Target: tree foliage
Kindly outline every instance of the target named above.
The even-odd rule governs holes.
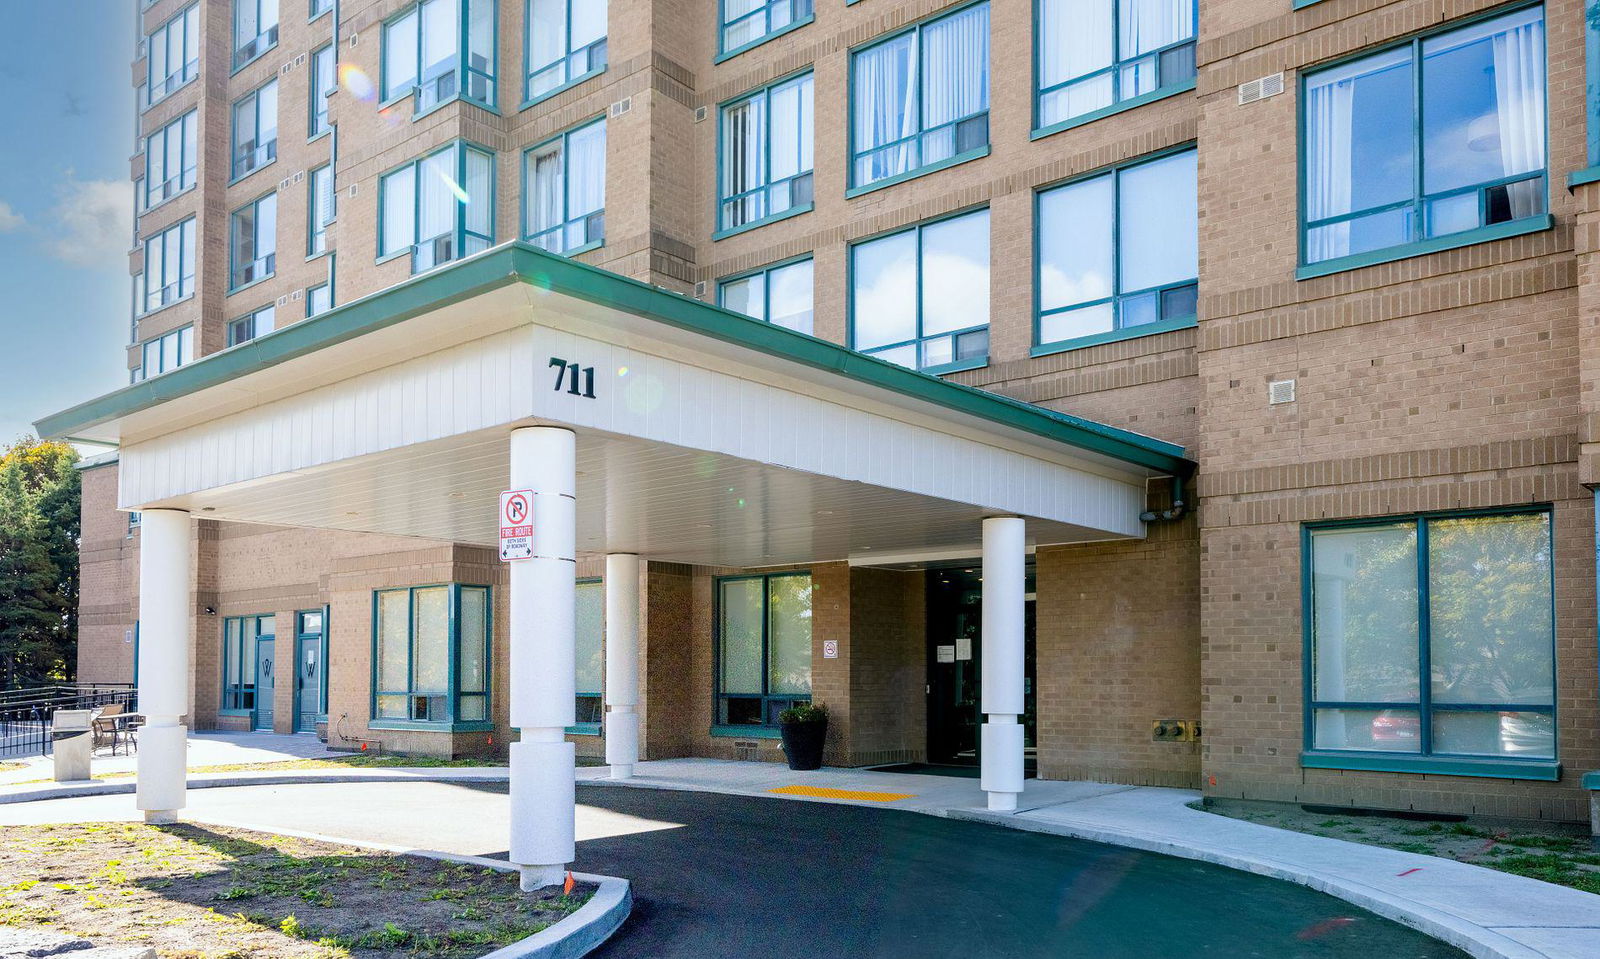
[[[76,451],[68,444],[24,437],[0,452],[0,690],[71,678],[74,674],[78,625],[77,621],[81,490]]]

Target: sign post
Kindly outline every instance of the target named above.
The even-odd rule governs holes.
[[[533,495],[532,490],[512,490],[500,493],[498,522],[499,532],[499,554],[502,561],[528,559],[534,556]]]

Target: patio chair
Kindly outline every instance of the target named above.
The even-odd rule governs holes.
[[[117,723],[111,718],[124,712],[125,706],[119,703],[113,703],[100,708],[93,716],[91,722],[94,740],[93,745],[97,747],[104,745],[116,745]]]

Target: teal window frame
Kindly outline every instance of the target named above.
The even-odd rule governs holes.
[[[329,643],[327,626],[329,607],[325,605],[319,609],[299,610],[294,613],[295,636],[296,688],[295,712],[297,720],[301,709],[301,698],[304,694],[299,685],[299,653],[301,644],[306,640],[314,638],[318,640],[319,669],[317,674],[316,705],[317,720],[324,723],[327,719],[328,689],[328,659]],[[312,615],[320,617],[317,631],[308,631],[306,627],[307,619]]]
[[[570,140],[573,135],[597,124],[604,127],[607,117],[602,114],[564,130],[523,150],[521,164],[522,189],[521,234],[524,241],[564,256],[574,256],[602,247],[605,239],[605,205],[594,211],[571,218],[569,208]],[[534,192],[527,186],[531,173],[530,164],[537,153],[557,142],[561,145],[561,215],[559,224],[541,230],[536,234],[532,232]],[[556,235],[564,243],[569,227],[583,223],[584,241],[569,248],[554,249],[541,243],[541,238]],[[609,138],[603,157],[604,166],[609,166]],[[601,180],[605,181],[607,171],[602,169]]]
[[[258,678],[256,674],[257,648],[261,640],[275,641],[276,616],[272,613],[224,618],[221,638],[220,715],[255,716],[257,711]],[[233,666],[238,666],[238,682],[230,680]],[[261,632],[262,626],[271,623],[270,632]],[[236,626],[239,632],[230,636],[231,629]],[[247,636],[245,631],[247,624],[252,631]],[[246,644],[249,648],[246,656]]]
[[[1158,301],[1169,292],[1195,286],[1198,305],[1198,277],[1131,291],[1120,291],[1122,257],[1121,228],[1122,174],[1131,169],[1196,150],[1195,144],[1190,143],[1096,170],[1035,189],[1033,247],[1034,260],[1033,347],[1030,354],[1036,357],[1104,343],[1147,336],[1197,326],[1197,312],[1130,327],[1121,326],[1123,302],[1134,298],[1154,294]],[[1104,176],[1113,177],[1111,257],[1111,296],[1044,310],[1042,305],[1044,260],[1042,246],[1043,203],[1045,194]],[[1042,337],[1045,317],[1104,303],[1112,303],[1114,328],[1106,332],[1046,342]]]
[[[1154,59],[1159,78],[1162,72],[1161,62],[1165,55],[1187,46],[1197,52],[1199,18],[1199,2],[1194,0],[1193,15],[1196,31],[1189,37],[1146,52],[1128,60],[1122,59],[1120,51],[1120,1],[1110,0],[1112,61],[1110,65],[1051,85],[1047,88],[1042,85],[1041,48],[1044,35],[1042,6],[1052,0],[1033,0],[1033,23],[1035,38],[1032,53],[1033,77],[1032,138],[1036,139],[1089,123],[1155,101],[1197,89],[1196,73],[1168,82],[1159,81],[1155,89],[1126,98],[1121,96],[1122,72],[1126,65],[1139,60]],[[1102,75],[1109,74],[1112,81],[1112,101],[1109,105],[1044,125],[1041,119],[1043,101],[1048,94]],[[1053,0],[1069,4],[1074,0]],[[1191,61],[1197,59],[1192,51]]]
[[[309,72],[308,140],[314,140],[331,132],[332,127],[329,115],[329,99],[337,88],[337,58],[331,41],[314,50],[310,55]]]
[[[335,0],[308,0],[308,21],[314,21],[320,17],[332,11],[335,7]]]
[[[718,0],[718,54],[713,63],[721,62],[813,22],[815,18],[814,0],[759,0],[758,8],[729,20],[727,0]],[[763,18],[767,28],[761,35],[730,48],[727,43],[730,29],[746,21],[752,21],[758,17]],[[777,27],[771,26],[774,11],[787,6],[790,12],[790,22]]]
[[[266,0],[232,0],[232,30],[231,34],[232,60],[234,73],[242,69],[276,47],[279,41],[279,21],[275,20],[270,24],[264,24],[262,14],[267,5]],[[254,7],[257,29],[256,34],[246,41],[239,35],[241,8]],[[272,3],[274,16],[280,12],[277,3]]]
[[[773,323],[771,307],[771,274],[802,263],[813,263],[812,305],[811,318],[807,325],[814,328],[815,294],[814,253],[807,253],[802,255],[774,262],[759,268],[730,275],[719,279],[717,283],[717,306],[768,323]],[[731,308],[725,303],[725,293],[728,286],[751,278],[760,275],[763,279],[762,293],[763,313],[759,318]],[[814,336],[812,329],[795,331]],[[795,327],[785,326],[789,330]]]
[[[146,239],[143,245],[143,271],[135,277],[137,316],[147,316],[190,298],[196,293],[197,233],[197,218],[190,216]],[[168,260],[168,239],[176,234],[176,249],[179,254],[175,280],[151,287],[151,269],[157,258],[151,251],[158,248],[161,252],[162,280],[166,279]]]
[[[1555,542],[1554,511],[1549,503],[1491,508],[1424,512],[1302,523],[1301,532],[1302,692],[1302,742],[1301,763],[1302,767],[1554,781],[1560,778],[1560,733],[1558,719],[1559,666],[1556,647],[1559,620],[1555,600]],[[1432,692],[1428,525],[1432,522],[1474,517],[1510,517],[1544,516],[1550,557],[1550,705],[1523,703],[1435,703]],[[1312,538],[1318,531],[1396,528],[1414,524],[1416,532],[1416,588],[1418,623],[1418,694],[1415,702],[1324,701],[1315,699],[1315,600]],[[1551,715],[1553,752],[1550,758],[1526,758],[1437,752],[1432,749],[1434,712],[1519,712]],[[1415,753],[1317,747],[1315,719],[1317,709],[1400,710],[1418,713],[1419,750]]]
[[[847,199],[989,155],[993,140],[989,117],[992,107],[992,91],[982,110],[930,128],[924,128],[922,104],[924,79],[922,31],[939,21],[962,14],[975,7],[989,5],[989,0],[973,0],[944,10],[850,49],[847,68],[848,113],[846,119],[849,162]],[[916,114],[917,130],[896,140],[876,145],[866,150],[858,151],[855,139],[857,105],[856,98],[856,66],[859,55],[908,34],[915,35],[913,55],[917,64],[915,72],[915,105],[911,108]],[[982,117],[984,127],[984,144],[939,160],[915,165],[904,171],[867,181],[858,181],[856,166],[863,156],[881,151],[902,143],[910,143],[921,157],[923,138],[946,128],[958,131],[961,125]],[[993,75],[990,62],[982,66],[992,86]],[[994,57],[991,44],[990,61]]]
[[[813,69],[809,67],[717,105],[718,139],[716,167],[718,197],[715,216],[717,227],[712,238],[717,240],[811,211],[814,207],[814,154],[810,166],[787,177],[774,180],[772,176],[772,122],[771,99],[775,91],[810,80],[814,104],[815,77]],[[760,182],[740,192],[729,194],[726,190],[726,158],[730,135],[729,127],[730,111],[758,100],[762,103],[759,113],[761,119],[762,177]],[[779,190],[791,203],[782,210],[765,213],[739,223],[730,223],[730,215],[748,201],[769,212]],[[812,130],[803,131],[803,136],[814,138],[814,108],[811,116]]]
[[[761,730],[775,731],[777,707],[783,705],[811,702],[814,694],[772,693],[770,686],[771,622],[771,582],[781,578],[804,577],[811,581],[813,611],[815,607],[815,582],[810,569],[770,573],[748,574],[714,577],[712,617],[714,636],[713,701],[713,734],[725,734],[761,736]],[[761,694],[745,693],[724,693],[723,686],[722,586],[728,583],[755,580],[762,581],[762,617],[761,662],[762,690]],[[729,721],[728,700],[760,700],[761,716],[769,720],[761,723],[734,723]]]
[[[198,109],[180,115],[144,139],[145,175],[140,181],[141,189],[135,193],[143,202],[142,211],[148,211],[194,188],[197,183],[199,138],[198,133]],[[179,168],[175,174],[168,170],[169,150],[173,136],[178,138]],[[157,156],[160,160],[161,171],[164,175],[158,182],[155,169]]]
[[[189,5],[146,36],[146,81],[141,107],[147,109],[163,101],[199,77],[199,3]],[[158,78],[153,75],[155,60],[152,52],[159,38],[165,54],[171,53],[171,29],[179,30],[181,62],[177,70],[169,69],[165,76]],[[192,17],[193,29],[189,29]]]
[[[274,77],[237,99],[230,106],[230,172],[231,182],[236,182],[277,161],[277,116],[271,116],[273,135],[271,140],[262,142],[261,133],[265,119],[262,107],[262,95],[270,88],[272,92],[272,107],[275,114],[278,104],[278,78]],[[253,118],[253,135],[248,160],[242,155],[242,144],[240,140],[239,112],[248,100]]]
[[[140,527],[142,520],[142,515],[141,511],[134,510],[128,512],[127,535],[130,539],[136,530]]]
[[[593,637],[585,637],[580,630],[576,638],[576,654],[580,661],[585,652],[585,641],[592,638],[593,648],[600,664],[601,678],[598,689],[575,689],[574,713],[575,723],[565,729],[571,735],[601,735],[605,710],[604,697],[604,584],[600,578],[584,578],[576,581],[577,603],[583,604],[585,591],[592,591],[599,603],[598,629]]]
[[[307,259],[328,253],[327,228],[336,218],[337,199],[333,181],[333,168],[331,163],[325,163],[311,169],[307,176],[307,193],[308,197],[307,216]]]
[[[918,365],[908,368],[935,375],[981,368],[989,364],[989,333],[992,328],[992,314],[983,324],[931,334],[924,333],[923,286],[923,247],[922,232],[928,227],[978,213],[988,213],[991,207],[985,204],[870,236],[852,242],[848,245],[846,254],[847,338],[851,348],[869,356],[910,346],[918,351]],[[857,348],[855,321],[856,310],[855,254],[858,249],[873,242],[912,232],[916,233],[916,306],[917,334],[915,338],[872,347],[870,351]],[[986,335],[983,355],[927,366],[921,364],[922,347],[927,342],[948,337],[952,339],[952,356],[957,352],[956,341],[981,331]],[[992,284],[993,264],[992,217],[987,227],[991,231],[988,273]]]
[[[1586,167],[1569,175],[1568,182],[1569,189],[1585,184],[1600,181],[1600,0],[1587,0],[1584,7],[1585,73]]]
[[[419,0],[385,19],[379,27],[380,64],[379,92],[381,104],[387,106],[409,97],[413,98],[413,119],[418,118],[459,100],[498,113],[499,5],[495,0]],[[428,65],[423,63],[425,17],[422,8],[436,2],[456,3],[455,50],[450,69],[425,75]],[[393,60],[389,44],[391,28],[412,15],[416,18],[413,45],[416,57],[411,82],[402,89],[390,89]],[[473,66],[470,36],[471,16],[475,4],[485,4],[491,11],[490,55],[487,70]],[[453,78],[453,92],[441,93],[440,88],[446,78]],[[425,97],[422,92],[430,84],[436,88]],[[482,96],[473,96],[473,89],[481,89]]]
[[[226,333],[227,347],[232,347],[248,342],[273,331],[275,327],[275,304],[269,303],[228,322]]]
[[[328,269],[327,278],[324,282],[310,286],[306,290],[305,298],[306,302],[305,311],[306,318],[310,318],[332,309],[336,305],[335,294],[335,282],[336,272],[335,268],[336,254],[330,252],[327,256]],[[320,291],[326,291],[326,305],[320,309],[316,309],[316,298]]]
[[[132,371],[132,382],[138,382],[169,372],[194,361],[194,324],[187,324],[178,328],[148,339],[138,344],[141,360],[140,366]],[[156,367],[152,372],[152,363]]]
[[[1296,280],[1305,280],[1369,266],[1551,229],[1554,223],[1549,200],[1550,176],[1548,74],[1544,126],[1546,166],[1540,171],[1513,175],[1430,194],[1424,192],[1425,147],[1421,121],[1426,107],[1422,47],[1425,40],[1463,29],[1481,21],[1528,9],[1539,8],[1542,21],[1546,13],[1542,2],[1515,3],[1466,17],[1414,34],[1404,40],[1361,51],[1299,72],[1297,106],[1297,195],[1298,251]],[[1312,221],[1307,220],[1307,92],[1309,83],[1322,72],[1408,48],[1413,90],[1412,131],[1413,186],[1411,198]],[[1411,208],[1412,240],[1396,245],[1312,262],[1307,259],[1308,237],[1311,230],[1389,211]],[[1483,224],[1487,189],[1534,179],[1543,185],[1544,212],[1491,224]],[[1473,229],[1430,237],[1424,236],[1427,202],[1477,192],[1480,225]],[[1548,32],[1544,47],[1548,62]]]
[[[494,609],[493,592],[491,586],[467,583],[432,583],[374,591],[372,602],[371,672],[369,706],[369,728],[409,728],[448,731],[493,729],[493,631]],[[420,690],[416,688],[415,665],[416,641],[416,592],[444,588],[447,599],[447,628],[446,643],[447,678],[444,690]],[[404,592],[407,596],[407,688],[392,690],[379,688],[381,598],[384,594]],[[463,692],[460,688],[461,638],[461,595],[465,590],[482,591],[485,611],[483,649],[484,690]],[[379,697],[406,697],[406,718],[380,717]],[[448,714],[436,719],[428,715],[418,719],[419,712],[429,713],[431,706],[419,711],[417,699],[442,699]],[[477,698],[482,700],[482,719],[461,719],[463,699]]]
[[[464,139],[456,139],[441,147],[385,171],[379,177],[378,200],[378,263],[409,255],[411,260],[411,274],[416,275],[493,247],[496,228],[495,195],[497,171],[497,155],[495,151]],[[419,186],[422,180],[425,161],[448,151],[455,151],[455,185],[462,191],[455,196],[451,232],[425,238],[421,238],[422,196]],[[408,168],[412,170],[412,244],[395,250],[386,250],[385,221],[386,198],[391,176]],[[468,183],[467,156],[471,151],[489,160],[488,182],[490,193],[487,202],[490,226],[487,234],[467,229],[469,203],[476,202],[465,190]],[[445,256],[439,254],[439,240],[451,239]]]
[[[564,53],[558,58],[542,64],[534,64],[531,32],[534,21],[532,7],[535,0],[524,0],[524,65],[522,89],[523,102],[518,109],[525,109],[578,85],[604,72],[608,66],[609,16],[609,0],[602,0],[607,5],[607,30],[599,38],[577,49],[573,49],[571,9],[575,3],[591,3],[595,0],[550,0],[564,5],[565,36],[563,45]],[[533,89],[536,78],[560,66],[566,78],[551,87],[535,93]],[[579,70],[580,56],[583,69]]]
[[[275,190],[260,196],[232,212],[229,219],[228,247],[229,267],[229,294],[235,293],[274,276],[276,272],[277,195]],[[240,216],[250,211],[251,248],[255,255],[246,268],[238,262],[239,232]],[[262,232],[260,214],[263,204],[270,200],[273,210],[273,228],[270,234]],[[264,239],[270,239],[272,247],[262,254]]]

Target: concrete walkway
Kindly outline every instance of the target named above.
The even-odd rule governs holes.
[[[239,733],[206,732],[190,734],[187,763],[190,768],[220,765],[272,762],[311,758],[328,758],[347,754],[334,752],[312,734],[285,735],[261,732]],[[53,756],[0,756],[0,763],[21,762],[23,767],[15,769],[0,769],[0,787],[35,780],[53,778]],[[133,772],[136,768],[137,755],[111,754],[110,746],[96,748],[92,761],[93,773],[98,774]]]

